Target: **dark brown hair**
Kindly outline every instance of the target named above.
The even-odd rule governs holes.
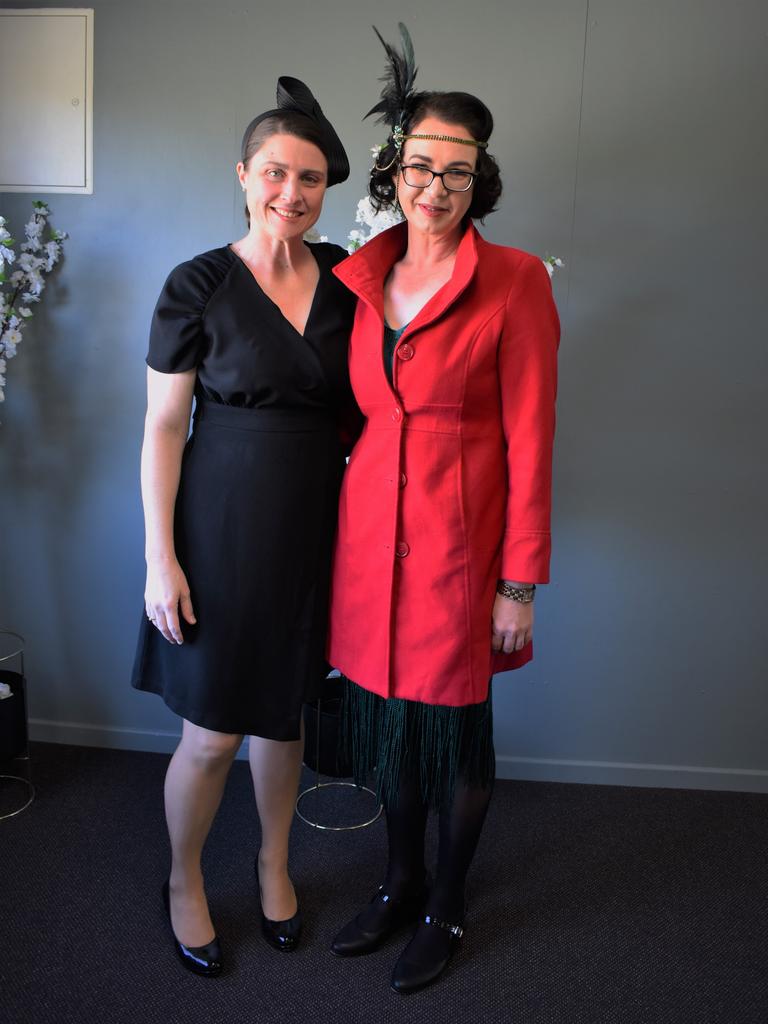
[[[493,118],[488,108],[475,96],[462,92],[425,92],[414,93],[410,98],[406,122],[403,127],[406,134],[415,130],[420,122],[430,115],[448,123],[462,125],[476,141],[487,142],[493,130]],[[467,213],[468,218],[482,219],[495,210],[502,191],[502,186],[498,164],[486,149],[478,149],[471,203]],[[395,200],[395,187],[392,177],[397,168],[397,151],[391,136],[377,158],[376,165],[387,169],[378,171],[374,165],[369,182],[369,192],[374,208],[378,211],[392,205]]]

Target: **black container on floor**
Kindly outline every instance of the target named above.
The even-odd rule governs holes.
[[[27,729],[24,711],[24,679],[20,673],[7,670],[0,670],[0,683],[8,684],[11,689],[11,696],[0,700],[0,763],[10,760],[27,752]]]
[[[303,710],[305,734],[304,764],[313,771],[335,778],[345,778],[351,776],[351,766],[341,758],[339,748],[340,718],[343,685],[340,677],[331,677],[324,680],[319,700],[305,704]],[[319,760],[318,757],[318,704],[320,709],[319,720]]]

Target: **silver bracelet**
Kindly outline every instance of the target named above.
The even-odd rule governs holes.
[[[514,587],[505,580],[498,580],[497,585],[497,593],[507,599],[525,604],[533,602],[535,596],[536,584],[524,587]]]

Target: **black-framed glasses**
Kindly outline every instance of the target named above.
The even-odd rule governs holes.
[[[440,178],[445,189],[456,192],[464,192],[471,188],[478,174],[474,172],[450,168],[442,172],[436,172],[426,166],[417,164],[409,165],[402,164],[400,168],[405,184],[415,188],[425,188],[431,185],[435,177]]]

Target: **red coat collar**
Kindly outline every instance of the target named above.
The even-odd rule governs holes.
[[[351,291],[375,310],[383,322],[383,284],[393,265],[404,254],[407,244],[407,224],[402,223],[382,232],[333,268],[333,272]],[[438,290],[411,322],[409,328],[421,327],[439,318],[469,285],[476,271],[478,260],[478,243],[482,244],[482,238],[470,222],[458,246],[453,273],[449,281]]]

